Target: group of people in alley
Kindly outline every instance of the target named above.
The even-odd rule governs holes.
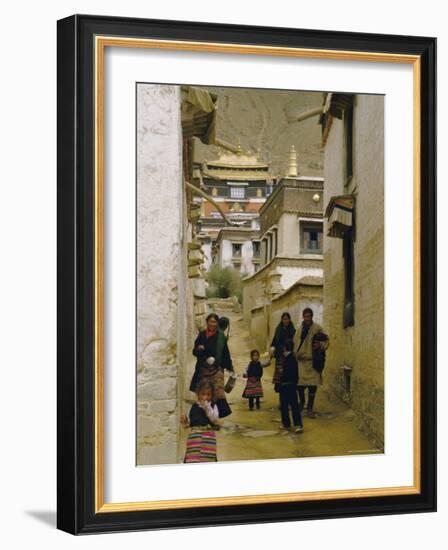
[[[250,353],[249,362],[243,374],[246,382],[242,398],[247,399],[249,411],[260,410],[263,393],[263,370],[275,360],[274,374],[272,381],[275,390],[278,394],[282,428],[300,434],[304,431],[302,417],[315,418],[314,404],[317,390],[322,383],[322,372],[325,362],[325,354],[329,344],[329,338],[320,325],[313,320],[313,312],[311,308],[305,308],[302,313],[302,321],[297,330],[289,313],[284,312],[276,329],[272,340],[268,358],[262,360],[259,351],[254,348]],[[184,463],[217,461],[216,430],[220,429],[219,420],[233,414],[225,394],[232,390],[237,376],[228,346],[227,319],[211,312],[206,318],[206,328],[200,331],[194,343],[193,354],[196,358],[196,366],[190,385],[190,390],[196,393],[196,400],[190,409],[189,414],[181,418],[182,425],[189,430],[187,438]],[[225,382],[225,371],[229,372],[228,380]]]

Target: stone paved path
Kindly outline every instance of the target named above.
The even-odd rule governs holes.
[[[230,318],[231,326],[229,345],[235,369],[239,376],[235,387],[228,397],[233,413],[221,422],[221,428],[218,434],[218,461],[257,459],[325,456],[378,453],[364,435],[359,432],[353,421],[353,413],[347,406],[339,401],[330,401],[324,387],[318,390],[315,406],[319,416],[315,419],[304,418],[304,433],[300,434],[285,431],[281,429],[280,414],[278,407],[278,395],[274,392],[272,383],[273,364],[264,371],[263,381],[264,395],[260,410],[249,411],[247,399],[242,398],[245,382],[242,376],[249,360],[249,351],[255,347],[240,314],[216,311]]]

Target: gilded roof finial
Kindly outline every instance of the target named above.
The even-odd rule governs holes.
[[[298,173],[297,160],[297,155],[294,144],[290,147],[289,157],[288,176],[291,177],[297,177]]]

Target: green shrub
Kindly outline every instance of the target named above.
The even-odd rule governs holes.
[[[209,298],[215,298],[219,297],[218,294],[218,290],[215,286],[209,285],[206,290],[206,297]]]
[[[211,266],[211,267],[207,274],[207,279],[208,283],[207,294],[207,298],[227,298],[233,296],[237,296],[238,300],[241,301],[241,276],[240,272],[230,267],[221,268],[220,266],[215,264]]]

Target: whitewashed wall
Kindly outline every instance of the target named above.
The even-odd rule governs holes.
[[[383,446],[384,440],[384,185],[384,97],[376,95],[359,95],[355,98],[354,115],[354,140],[353,177],[349,183],[345,182],[344,163],[346,154],[344,142],[344,124],[342,120],[334,119],[325,150],[325,205],[334,196],[346,193],[356,193],[355,221],[356,235],[354,246],[354,281],[355,303],[354,326],[343,328],[344,289],[344,264],[341,239],[324,237],[324,324],[333,342],[327,358],[327,381],[337,393],[349,402],[355,412],[358,425],[376,445]],[[341,365],[349,365],[352,369],[350,392],[344,388]],[[400,204],[391,205],[399,214]]]
[[[220,263],[221,267],[230,267],[232,264],[232,248],[231,241],[225,240],[225,239],[221,241],[220,250]]]
[[[248,275],[252,275],[255,271],[253,263],[253,245],[251,240],[243,242],[242,251],[242,259],[241,270],[242,274]]]
[[[278,266],[277,271],[281,273],[281,277],[280,281],[283,289],[286,290],[298,281],[304,277],[308,276],[319,277],[323,277],[323,268],[318,267],[286,266]]]
[[[202,250],[204,254],[204,269],[207,270],[211,267],[212,263],[212,246],[211,242],[204,242],[206,243],[202,243]]]
[[[237,259],[241,262],[241,266],[240,270],[243,275],[250,275],[254,274],[255,270],[253,263],[253,245],[251,239],[238,244],[242,244],[241,257]],[[224,268],[233,266],[233,258],[232,241],[227,239],[222,239],[220,246],[220,265]]]
[[[177,394],[179,381],[178,371],[182,368],[182,359],[178,352],[178,321],[181,310],[185,310],[185,293],[183,289],[185,277],[181,277],[181,246],[183,233],[182,216],[183,211],[181,130],[180,111],[180,89],[176,86],[140,84],[137,90],[137,311],[137,402],[138,406],[137,427],[138,442],[137,455],[138,464],[176,463],[179,422]]]

